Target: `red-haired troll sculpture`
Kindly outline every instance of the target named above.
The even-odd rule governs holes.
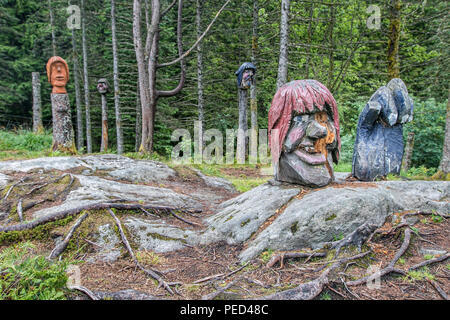
[[[320,187],[330,184],[334,179],[332,162],[338,163],[341,145],[340,140],[339,118],[336,101],[328,89],[322,84],[315,80],[297,80],[286,84],[277,91],[273,99],[269,113],[269,122],[268,126],[270,138],[270,144],[276,180],[314,187]]]

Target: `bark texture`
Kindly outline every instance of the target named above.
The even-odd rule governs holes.
[[[281,11],[280,34],[280,51],[278,68],[277,85],[277,89],[279,88],[287,82],[288,66],[288,49],[289,27],[289,22],[290,0],[281,0]]]
[[[76,150],[74,142],[73,132],[70,109],[69,98],[67,94],[51,94],[52,111],[53,121],[53,139],[52,150],[55,151],[67,152],[75,154]]]
[[[38,72],[33,72],[32,75],[32,79],[33,101],[33,132],[36,133],[42,133],[43,131],[42,115],[41,102],[41,92],[40,73]]]
[[[84,0],[81,0],[82,22],[82,42],[83,56],[84,90],[85,105],[86,117],[86,132],[87,152],[92,154],[92,143],[91,124],[90,109],[89,86],[88,63],[87,47],[86,34],[86,20],[85,11]]]
[[[389,80],[400,77],[399,60],[399,46],[401,27],[401,7],[402,5],[401,0],[390,0],[389,8],[390,22],[389,30],[388,53],[388,70]]]
[[[84,146],[83,121],[83,118],[81,100],[80,82],[79,75],[78,55],[77,54],[76,43],[75,32],[72,28],[72,38],[73,60],[73,69],[74,79],[76,108],[77,122],[77,146],[78,150],[82,150]]]
[[[100,151],[105,153],[108,149],[108,117],[107,102],[106,95],[102,93],[101,97],[102,105],[102,134],[101,147]]]
[[[250,163],[257,163],[257,159],[258,155],[257,153],[258,129],[258,121],[257,98],[257,71],[254,77],[254,82],[250,89],[250,103],[251,121],[250,144],[249,155]],[[251,61],[256,67],[257,65],[258,36],[259,17],[258,15],[259,9],[258,0],[253,0],[253,12],[252,35],[252,52]]]
[[[414,132],[411,132],[408,134],[407,141],[405,148],[404,155],[402,163],[402,170],[406,171],[406,172],[410,169],[411,161],[412,154],[414,146]]]
[[[248,94],[247,90],[239,89],[239,123],[237,139],[237,162],[244,165],[246,156],[246,134],[248,129],[247,118],[247,110]]]
[[[111,24],[112,38],[113,60],[114,98],[115,112],[116,124],[117,146],[117,152],[119,155],[123,153],[124,149],[123,134],[120,105],[120,96],[119,73],[118,50],[116,32],[116,27],[115,0],[111,0]]]
[[[450,173],[450,91],[447,106],[446,119],[445,136],[444,140],[443,153],[439,168],[439,172],[440,170],[446,174]]]

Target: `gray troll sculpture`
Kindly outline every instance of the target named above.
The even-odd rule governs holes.
[[[396,174],[400,173],[404,147],[403,138],[403,124],[412,121],[413,117],[413,101],[409,95],[406,87],[402,79],[394,78],[387,85],[380,88],[376,91],[367,104],[360,115],[358,124],[352,164],[352,172],[353,176],[362,181],[374,181],[375,179],[384,177],[390,173]]]

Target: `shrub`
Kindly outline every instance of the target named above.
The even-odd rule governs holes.
[[[0,253],[0,300],[61,300],[65,299],[66,282],[67,282],[66,268],[69,263],[65,260],[53,263],[49,261],[43,256],[32,256],[32,251],[34,247],[31,243],[27,242],[12,247],[6,248]]]

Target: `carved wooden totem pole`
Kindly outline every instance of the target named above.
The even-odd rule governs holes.
[[[97,87],[98,91],[101,95],[102,103],[102,134],[101,147],[100,151],[103,152],[107,151],[108,147],[108,124],[107,103],[106,95],[109,91],[109,84],[107,80],[103,78],[98,80],[98,84]]]
[[[74,141],[74,136],[71,117],[69,98],[65,87],[69,79],[69,69],[67,63],[63,58],[56,56],[52,56],[49,60],[46,66],[48,80],[53,87],[51,95],[53,126],[53,139],[52,150],[66,152],[74,154],[77,152]]]
[[[341,144],[340,139],[339,116],[336,101],[328,89],[322,84],[315,80],[299,80],[290,82],[279,88],[274,97],[269,112],[269,125],[270,145],[272,154],[276,180],[313,187],[320,187],[330,184],[334,179],[333,162],[338,163]]]
[[[237,83],[239,95],[239,123],[237,141],[237,162],[241,164],[245,163],[247,134],[248,127],[247,118],[248,89],[254,84],[254,77],[256,72],[256,68],[253,64],[249,62],[244,62],[240,67],[235,74],[237,77]]]

